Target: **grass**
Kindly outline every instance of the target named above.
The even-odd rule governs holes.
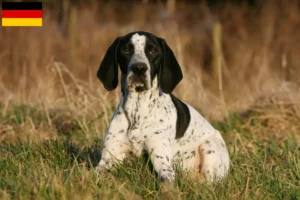
[[[0,145],[0,199],[154,199],[166,197],[172,199],[300,199],[300,153],[299,144],[293,133],[289,130],[285,130],[284,138],[279,139],[264,131],[269,127],[265,119],[258,119],[262,114],[252,111],[245,115],[234,113],[230,114],[227,121],[212,122],[215,127],[221,131],[227,143],[230,152],[231,162],[231,169],[228,178],[219,184],[209,185],[177,169],[176,182],[177,188],[168,193],[163,192],[160,182],[152,168],[151,163],[146,155],[139,158],[132,158],[128,159],[116,169],[97,176],[93,170],[101,156],[102,139],[93,131],[91,122],[88,128],[90,137],[84,137],[85,129],[78,124],[83,119],[73,122],[74,128],[69,128],[68,132],[62,133],[60,128],[47,125],[49,130],[55,132],[56,137],[48,140],[38,139],[26,134],[26,130],[22,129],[28,122],[33,123],[37,130],[46,128],[41,124],[48,124],[46,115],[37,108],[26,105],[21,105],[13,108],[1,117],[1,128],[4,124],[12,126],[16,133],[26,137],[12,142],[2,141]],[[267,113],[275,109],[262,108]],[[55,118],[55,114],[51,114],[51,120]]]

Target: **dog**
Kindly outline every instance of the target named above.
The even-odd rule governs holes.
[[[172,92],[176,86],[183,78],[182,72],[179,64],[175,57],[173,52],[164,39],[158,37],[150,33],[141,31],[137,31],[115,39],[115,40],[108,49],[98,69],[97,76],[108,91],[114,90],[118,84],[118,64],[121,72],[121,100],[111,120],[105,135],[101,159],[96,169],[98,173],[106,169],[110,169],[117,163],[121,163],[128,155],[132,155],[140,156],[144,150],[149,154],[153,166],[156,172],[163,182],[172,183],[175,178],[174,165],[177,163],[184,170],[192,171],[204,175],[207,181],[212,182],[223,179],[228,173],[230,162],[229,154],[224,141],[220,133],[216,130],[191,106],[175,97]]]

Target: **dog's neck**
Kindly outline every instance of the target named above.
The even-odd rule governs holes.
[[[129,91],[127,87],[126,88],[126,83],[125,79],[122,78],[122,90],[121,92],[122,96],[120,105],[122,108],[127,114],[130,121],[135,121],[138,119],[133,119],[137,116],[146,116],[152,113],[154,109],[158,108],[154,105],[160,102],[158,102],[160,96],[164,94],[160,91],[157,78],[154,79],[152,83],[152,87],[148,90],[141,92]]]

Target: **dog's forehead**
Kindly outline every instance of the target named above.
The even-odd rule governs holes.
[[[124,36],[123,35],[123,40],[125,43],[129,43],[128,42],[134,45],[141,47],[141,46],[145,47],[147,44],[158,45],[159,45],[158,41],[158,37],[152,34],[147,32],[138,31],[136,32],[132,32]]]
[[[138,33],[136,33],[132,35],[130,41],[131,39],[131,42],[135,48],[135,50],[140,50],[141,52],[144,48],[146,44],[147,39],[146,36]]]

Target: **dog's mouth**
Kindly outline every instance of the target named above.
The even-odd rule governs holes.
[[[148,90],[147,84],[145,79],[136,77],[135,77],[132,79],[131,80],[128,85],[128,87],[130,91],[141,92]]]
[[[136,84],[135,87],[135,91],[138,92],[142,92],[148,89],[145,87],[145,84]]]
[[[132,91],[138,92],[142,92],[147,90],[146,84],[142,82],[133,82],[135,83],[130,83],[132,84],[128,85],[129,90]]]

